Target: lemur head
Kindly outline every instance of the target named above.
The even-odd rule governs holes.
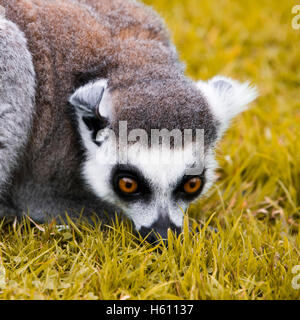
[[[215,77],[207,82],[201,81],[196,83],[185,78],[181,79],[140,83],[124,88],[110,87],[109,81],[102,79],[93,81],[77,89],[70,99],[70,103],[76,107],[79,130],[86,153],[86,158],[82,170],[84,178],[92,190],[97,196],[123,211],[134,223],[136,230],[152,242],[156,239],[155,233],[159,233],[162,238],[166,238],[168,228],[179,233],[182,227],[184,214],[190,203],[196,200],[208,190],[215,180],[214,171],[216,167],[214,156],[214,146],[228,127],[231,119],[245,109],[248,103],[256,98],[256,90],[246,83],[242,83],[223,77]]]

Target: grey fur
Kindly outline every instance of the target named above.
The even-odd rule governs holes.
[[[35,75],[31,55],[28,50],[26,40],[23,34],[15,24],[0,16],[0,198],[4,196],[11,181],[12,173],[18,164],[24,151],[32,124],[34,109],[35,83]]]

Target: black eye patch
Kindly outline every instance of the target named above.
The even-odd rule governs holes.
[[[111,179],[111,183],[117,195],[121,198],[126,201],[150,201],[151,195],[151,188],[148,182],[142,174],[136,167],[128,165],[122,165],[118,164],[120,165],[116,165],[112,172]],[[126,194],[120,190],[120,183],[119,185],[120,180],[125,178],[135,181],[137,184],[137,188],[134,193]]]
[[[95,143],[98,145],[100,145],[100,143],[96,141],[96,137],[98,132],[101,130],[106,128],[108,124],[108,121],[104,118],[100,119],[95,117],[87,117],[83,116],[82,119],[84,123],[87,127],[88,129],[91,133],[91,137],[94,143]]]
[[[188,175],[186,175],[180,180],[179,181],[174,189],[173,193],[173,197],[177,200],[192,201],[198,197],[201,193],[205,184],[205,168],[202,173],[199,175],[194,176]],[[194,192],[188,193],[185,187],[188,182],[191,181],[191,186],[193,186],[194,185],[193,178],[200,179],[201,183],[200,187]]]

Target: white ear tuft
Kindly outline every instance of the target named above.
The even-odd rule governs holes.
[[[107,87],[107,80],[101,79],[87,84],[77,89],[71,97],[70,96],[69,102],[79,110],[86,116],[93,116],[97,115],[106,118],[111,119],[112,113],[112,108]]]
[[[69,101],[75,108],[78,121],[78,128],[85,148],[91,153],[96,152],[98,148],[103,141],[98,141],[97,136],[99,131],[104,129],[112,119],[113,115],[113,110],[111,98],[107,84],[107,80],[103,79],[101,80],[93,81],[77,89],[70,98]]]
[[[216,118],[221,124],[219,135],[220,137],[228,127],[231,119],[243,111],[247,109],[247,105],[254,100],[255,100],[258,95],[257,89],[253,87],[247,82],[241,83],[232,79],[220,76],[216,76],[207,82],[200,81],[196,83],[198,87],[207,99],[210,107],[213,113]]]

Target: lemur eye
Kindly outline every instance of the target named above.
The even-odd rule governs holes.
[[[151,197],[151,192],[152,190],[148,182],[139,170],[133,166],[127,165],[119,164],[112,170],[111,182],[112,186],[118,197],[119,197],[124,201],[148,201]]]
[[[202,185],[202,181],[200,177],[194,177],[187,181],[186,181],[183,188],[185,192],[186,193],[190,195],[196,193],[200,189]]]
[[[121,191],[126,194],[132,194],[136,192],[138,188],[138,184],[137,181],[131,178],[127,177],[123,177],[119,179],[118,186]]]

